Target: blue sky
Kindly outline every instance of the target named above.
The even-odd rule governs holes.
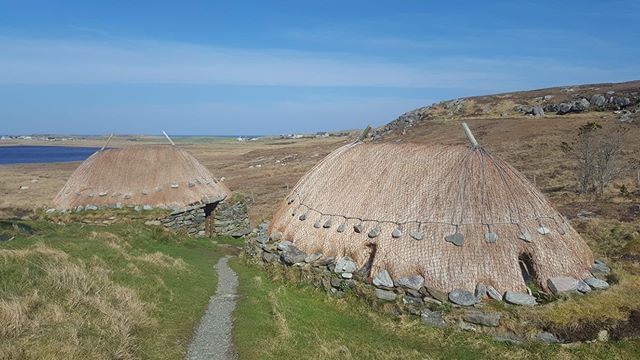
[[[606,1],[378,1],[119,1],[0,1],[0,133],[149,134],[165,129],[171,134],[272,134],[347,129],[386,123],[405,111],[441,100],[465,96],[583,83],[614,82],[640,79],[640,2],[636,0]]]

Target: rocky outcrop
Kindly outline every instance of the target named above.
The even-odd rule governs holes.
[[[389,123],[373,130],[366,136],[370,139],[377,139],[385,135],[395,132],[400,132],[404,134],[408,128],[419,122],[426,120],[430,118],[429,110],[432,109],[430,105],[425,107],[419,108],[405,113]]]

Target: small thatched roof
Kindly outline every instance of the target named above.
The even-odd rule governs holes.
[[[524,176],[508,164],[479,147],[381,143],[356,143],[342,147],[329,155],[303,177],[284,201],[273,219],[270,230],[282,232],[282,236],[307,253],[320,252],[327,256],[350,256],[362,267],[370,261],[372,276],[385,269],[395,278],[419,274],[425,278],[425,284],[448,292],[457,288],[473,290],[477,283],[491,285],[499,291],[526,291],[518,259],[525,255],[531,259],[535,281],[545,288],[547,278],[563,275],[581,279],[589,276],[588,270],[593,262],[592,253],[581,237]]]
[[[82,163],[74,172],[64,186],[53,200],[53,207],[60,209],[70,209],[86,205],[111,206],[119,203],[123,205],[150,205],[156,207],[181,207],[210,199],[224,199],[231,191],[217,179],[187,151],[171,145],[142,145],[98,151]]]

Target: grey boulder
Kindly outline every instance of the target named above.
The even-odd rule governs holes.
[[[387,301],[393,301],[395,300],[397,295],[394,292],[386,290],[376,288],[375,291],[375,296],[379,299]]]
[[[462,306],[470,306],[474,305],[477,301],[473,293],[463,289],[456,289],[448,293],[448,299],[453,303]]]
[[[397,287],[402,287],[415,290],[419,290],[423,285],[424,283],[424,279],[422,276],[418,275],[414,275],[414,276],[407,277],[403,277],[395,280],[394,283]]]
[[[553,344],[558,343],[560,342],[558,338],[553,334],[549,332],[540,332],[535,338],[536,341],[548,344]]]
[[[291,245],[281,254],[281,258],[284,263],[288,265],[291,265],[304,262],[307,254],[303,252],[293,245]]]
[[[588,109],[590,105],[589,101],[583,98],[581,99],[573,102],[571,106],[571,112],[582,112]]]
[[[590,101],[590,105],[599,107],[605,105],[606,103],[606,99],[603,95],[599,94],[595,94],[591,97]]]
[[[533,306],[537,304],[535,297],[527,294],[507,291],[504,296],[504,300],[510,304],[526,306]]]
[[[494,312],[470,311],[463,315],[463,320],[467,322],[488,327],[495,327],[499,326],[501,317],[500,313]]]
[[[535,105],[531,110],[531,114],[537,117],[544,116],[545,114],[543,108],[539,105]]]
[[[560,103],[558,104],[557,105],[557,113],[560,115],[566,114],[572,111],[572,104],[570,103]]]
[[[489,285],[486,289],[487,290],[487,294],[490,298],[498,301],[502,301],[503,299],[503,297],[501,293],[499,292],[493,287]]]
[[[352,273],[357,271],[357,264],[349,257],[348,256],[344,256],[336,261],[336,262],[334,270],[336,273],[343,273],[345,272]]]
[[[559,276],[557,277],[549,278],[547,281],[547,285],[551,291],[555,294],[559,294],[560,293],[578,291],[578,281],[577,279],[565,276]]]
[[[284,240],[286,241],[282,241],[277,244],[277,249],[281,251],[283,251],[287,250],[288,247],[293,245],[294,244],[290,241]]]
[[[577,287],[577,291],[584,294],[585,293],[591,292],[592,289],[591,288],[585,281],[579,279]]]
[[[610,286],[609,285],[606,281],[595,278],[587,278],[583,280],[586,284],[595,290],[602,290],[606,289]]]
[[[630,105],[631,103],[630,99],[626,97],[612,97],[610,101],[611,103],[612,104],[621,108]]]
[[[594,275],[599,273],[603,274],[607,274],[612,270],[605,263],[600,260],[596,260],[592,266],[591,271]]]
[[[390,288],[394,286],[394,284],[389,274],[386,270],[382,270],[373,278],[373,282],[374,286],[378,286],[386,287]]]

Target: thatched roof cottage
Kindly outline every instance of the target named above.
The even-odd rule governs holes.
[[[62,210],[133,206],[148,208],[170,208],[175,210],[175,215],[185,214],[186,222],[184,227],[196,232],[205,231],[200,228],[208,226],[211,230],[206,232],[213,232],[214,226],[212,215],[218,204],[226,199],[231,193],[229,189],[195,158],[185,150],[173,145],[140,145],[98,150],[77,168],[54,199],[52,207]]]
[[[526,292],[524,267],[536,283],[546,290],[548,278],[563,276],[579,279],[590,277],[589,269],[593,263],[593,255],[583,239],[549,203],[538,189],[513,167],[481,147],[473,140],[472,146],[450,146],[403,143],[355,143],[343,146],[326,157],[302,178],[283,202],[270,225],[270,232],[281,232],[283,240],[289,240],[298,248],[307,253],[319,253],[336,258],[349,255],[371,278],[385,269],[393,279],[418,275],[423,276],[425,285],[447,292],[456,289],[474,290],[479,283],[490,285],[499,291]]]

